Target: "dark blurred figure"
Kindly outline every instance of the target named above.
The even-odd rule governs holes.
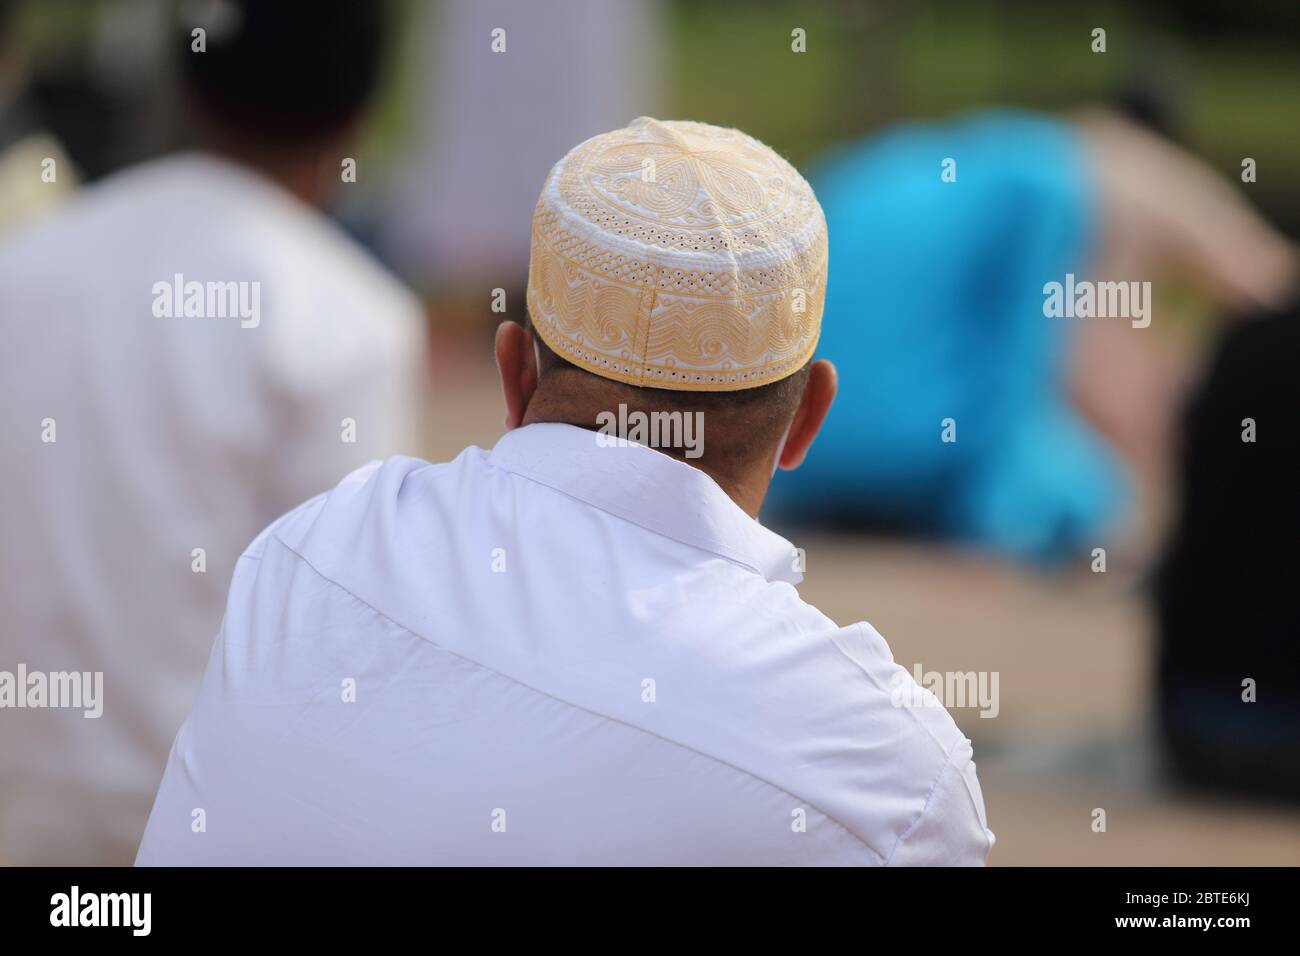
[[[1231,328],[1187,410],[1180,462],[1182,489],[1179,517],[1159,574],[1159,707],[1162,729],[1174,771],[1185,782],[1245,793],[1300,799],[1300,656],[1295,647],[1300,628],[1296,549],[1300,534],[1300,311],[1295,300],[1286,310],[1258,314]]]
[[[191,704],[221,618],[227,582],[244,547],[270,520],[372,458],[413,449],[424,345],[419,303],[317,209],[341,183],[352,132],[379,73],[386,16],[383,5],[342,0],[222,0],[182,5],[173,45],[205,150],[152,160],[101,180],[31,228],[0,243],[0,437],[6,476],[0,516],[0,670],[102,675],[102,716],[37,704],[6,711],[0,722],[0,857],[14,863],[131,863],[171,741]]]

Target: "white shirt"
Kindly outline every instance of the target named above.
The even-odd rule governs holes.
[[[568,425],[537,424],[506,434],[490,453],[474,447],[439,466],[403,457],[369,465],[275,523],[253,542],[236,567],[225,618],[195,708],[177,736],[136,862],[141,864],[981,864],[991,844],[969,742],[940,707],[894,707],[899,668],[881,637],[867,623],[841,628],[798,598],[792,545],[751,519],[702,471],[645,447],[597,447],[597,434]]]
[[[13,863],[131,863],[175,732],[191,706],[220,620],[230,573],[247,542],[273,518],[372,458],[413,449],[410,438],[423,333],[417,302],[326,219],[259,175],[196,153],[140,165],[79,193],[33,228],[0,241],[0,446],[6,453],[0,512],[0,670],[103,672],[104,714],[87,719],[77,710],[0,710],[0,858]],[[260,283],[258,320],[155,315],[155,283],[172,284],[177,273],[188,281]],[[345,441],[343,418],[355,420],[355,443]]]

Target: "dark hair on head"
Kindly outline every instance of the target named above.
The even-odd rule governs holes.
[[[327,137],[342,130],[359,115],[380,76],[388,18],[388,4],[381,0],[189,0],[178,5],[176,46],[184,82],[207,118],[232,132],[284,143]],[[206,51],[192,51],[192,30],[204,28]]]

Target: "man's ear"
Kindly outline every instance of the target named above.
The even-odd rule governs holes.
[[[808,450],[821,427],[837,392],[837,372],[832,363],[824,359],[814,362],[800,403],[793,417],[778,463],[782,469],[791,470],[802,464]]]
[[[505,426],[507,430],[517,428],[523,421],[528,406],[537,388],[538,376],[537,360],[531,332],[515,322],[503,321],[498,328],[495,337],[495,356],[500,376],[506,408]]]

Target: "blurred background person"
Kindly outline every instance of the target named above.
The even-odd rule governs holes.
[[[416,4],[412,33],[420,56],[413,57],[409,95],[415,100],[404,144],[398,148],[396,181],[388,211],[375,237],[383,254],[431,300],[435,332],[448,347],[470,334],[476,347],[489,340],[495,322],[483,321],[492,288],[505,289],[508,313],[522,320],[522,299],[527,273],[530,218],[538,189],[554,158],[574,143],[642,115],[656,113],[664,67],[660,0],[550,0],[541,4],[514,0],[445,0],[436,4]],[[443,365],[455,365],[456,351],[440,356]]]
[[[815,178],[832,229],[828,309],[854,320],[829,325],[819,348],[845,368],[846,383],[807,475],[789,476],[777,486],[776,515],[841,525],[863,524],[940,536],[1018,557],[1058,560],[1111,541],[1129,495],[1128,455],[1138,466],[1168,450],[1172,411],[1181,390],[1175,367],[1144,330],[1151,320],[1167,322],[1169,298],[1143,302],[1127,294],[1129,281],[1183,274],[1197,277],[1213,300],[1234,306],[1277,304],[1295,278],[1298,264],[1293,248],[1198,160],[1118,114],[1096,111],[1074,121],[1023,111],[992,110],[941,122],[899,126],[833,152]],[[1124,282],[1128,312],[1122,316],[1070,318],[1046,315],[1048,284],[1066,284],[1069,275],[1079,282]]]
[[[1295,636],[1300,630],[1300,603],[1295,600],[1295,548],[1300,532],[1300,310],[1294,298],[1287,306],[1245,314],[1223,337],[1204,382],[1198,386],[1185,414],[1179,463],[1179,508],[1157,577],[1159,725],[1171,769],[1180,781],[1234,795],[1300,800],[1300,657],[1295,650]]]
[[[78,174],[60,143],[46,127],[28,92],[25,65],[17,40],[20,5],[17,0],[0,0],[0,236],[60,201],[78,184]]]
[[[29,672],[103,672],[103,716],[87,720],[79,710],[7,710],[0,722],[0,855],[16,863],[130,863],[172,738],[190,705],[221,618],[222,599],[238,553],[266,522],[369,459],[413,449],[423,355],[423,328],[418,302],[317,210],[343,179],[351,136],[381,69],[387,16],[383,5],[331,0],[312,4],[309,16],[290,0],[219,0],[180,6],[172,43],[203,148],[138,165],[89,187],[59,210],[0,245],[0,328],[7,342],[0,379],[0,437],[5,453],[6,491],[0,511],[0,650],[8,670],[21,661]]]

